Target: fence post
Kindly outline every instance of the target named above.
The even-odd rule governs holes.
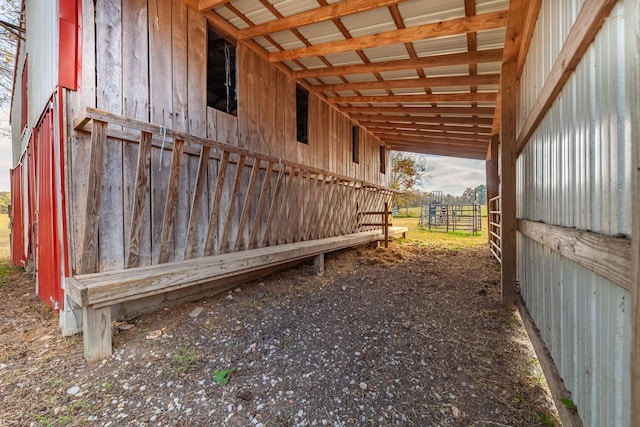
[[[389,207],[388,206],[388,202],[385,202],[384,207],[383,219],[384,229],[385,240],[384,245],[385,243],[385,248],[388,248],[389,234],[389,224],[388,211]]]

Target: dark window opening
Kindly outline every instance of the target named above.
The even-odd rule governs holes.
[[[308,144],[308,115],[309,93],[307,90],[299,86],[296,86],[296,137],[298,142]]]
[[[379,147],[380,167],[380,173],[385,174],[386,172],[387,155],[387,151],[385,146],[381,146]]]
[[[359,129],[360,128],[356,126],[352,126],[352,162],[357,163],[359,163],[360,153]]]
[[[238,100],[237,89],[237,74],[236,47],[234,45],[212,31],[208,30],[207,80],[207,106],[230,114],[237,115]]]

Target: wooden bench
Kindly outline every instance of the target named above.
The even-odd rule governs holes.
[[[395,237],[399,235],[404,239],[406,239],[408,230],[408,227],[392,226],[393,227],[389,227],[389,237],[392,238],[397,238]]]
[[[240,275],[305,259],[316,257],[316,268],[323,267],[323,253],[383,240],[383,234],[378,230],[316,240],[300,242],[176,262],[128,269],[119,271],[78,275],[65,281],[68,295],[83,309],[83,346],[85,359],[89,362],[97,361],[112,356],[111,307],[116,304],[173,291],[197,285],[213,283],[224,284],[224,279],[231,279]]]

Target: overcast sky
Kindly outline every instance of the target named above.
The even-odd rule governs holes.
[[[10,187],[9,170],[12,166],[12,153],[11,140],[10,136],[11,132],[9,125],[9,107],[0,106],[0,191],[9,191]]]
[[[428,191],[440,191],[454,195],[461,195],[467,187],[475,188],[477,185],[485,184],[486,172],[485,160],[475,160],[447,157],[440,156],[422,155],[426,163],[433,168],[432,176],[423,183],[423,188]]]

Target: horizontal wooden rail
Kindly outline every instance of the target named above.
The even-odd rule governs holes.
[[[589,270],[605,278],[631,292],[631,244],[629,239],[619,238],[586,231],[522,219],[517,219],[517,230],[525,236],[562,255]]]

